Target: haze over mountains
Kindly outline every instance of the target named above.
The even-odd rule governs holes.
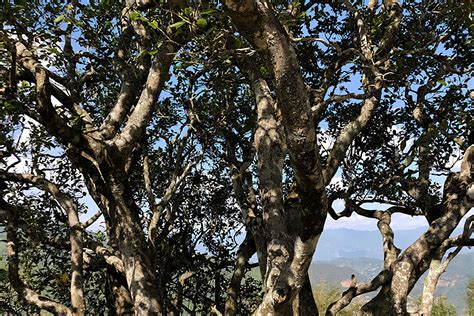
[[[324,231],[318,244],[314,261],[310,268],[310,276],[313,285],[325,283],[329,286],[343,289],[351,275],[355,274],[358,284],[371,280],[383,267],[382,241],[379,231],[366,231],[346,229],[329,229]],[[466,306],[466,288],[469,278],[474,277],[474,249],[464,249],[450,264],[447,270],[442,276],[437,288],[436,296],[443,295],[447,297],[447,302],[456,306],[459,315],[465,315],[464,310]],[[403,230],[395,231],[395,243],[398,248],[405,249],[424,232],[426,228],[419,228],[411,230]],[[411,300],[415,300],[421,295],[424,276],[418,283],[410,295]],[[460,233],[457,229],[454,234]]]

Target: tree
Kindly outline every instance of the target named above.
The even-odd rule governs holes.
[[[466,291],[467,305],[467,314],[469,315],[473,315],[474,313],[474,290],[474,282],[473,278],[471,278],[468,283]]]
[[[451,233],[473,205],[472,167],[474,152],[468,81],[472,72],[469,28],[471,24],[469,4],[433,4],[408,1],[358,2],[270,1],[258,0],[210,2],[127,0],[122,3],[104,0],[71,3],[10,1],[2,12],[5,25],[2,31],[2,127],[1,218],[7,230],[9,282],[22,299],[35,306],[56,313],[84,314],[88,308],[85,275],[95,272],[110,283],[110,290],[103,294],[108,309],[118,312],[177,314],[181,311],[235,314],[260,303],[255,312],[262,315],[318,314],[307,272],[328,213],[335,219],[355,213],[376,219],[384,241],[384,270],[369,284],[353,284],[325,313],[332,315],[348,305],[355,296],[381,288],[379,294],[362,308],[365,313],[406,314],[406,297],[432,260],[439,260],[450,247],[472,244],[470,220],[463,236],[450,238]],[[70,291],[43,296],[46,287],[35,289],[21,278],[21,252],[33,249],[29,237],[51,255],[50,245],[64,250],[60,272],[70,271]],[[390,220],[395,211],[426,218],[431,228],[402,253],[394,246]],[[253,253],[257,254],[264,295],[261,301],[253,284],[240,288]],[[84,223],[79,216],[86,208],[80,200],[84,192],[92,198],[99,212]],[[102,215],[105,225],[104,236],[97,236],[86,229]],[[337,199],[345,200],[345,209],[337,214],[331,207]],[[240,228],[245,231],[244,241],[235,249]],[[19,134],[25,128],[33,131],[25,141]],[[43,223],[35,215],[44,203]],[[380,203],[380,210],[368,210],[367,204]],[[96,266],[88,263],[89,255],[99,262]],[[21,169],[16,160],[30,164]],[[461,160],[460,171],[451,166]]]
[[[457,315],[456,309],[455,306],[446,302],[446,296],[442,296],[436,299],[434,304],[432,304],[429,315],[453,315],[453,316]],[[422,309],[421,307],[421,311],[419,315],[426,315]]]

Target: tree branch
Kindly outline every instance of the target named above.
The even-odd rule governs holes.
[[[121,155],[128,156],[135,146],[139,142],[145,137],[145,130],[155,108],[155,104],[163,86],[169,77],[169,69],[176,53],[178,49],[177,44],[169,43],[163,43],[159,51],[154,57],[144,88],[133,111],[130,115],[121,133],[113,139],[113,143],[121,153]]]
[[[159,203],[155,206],[152,217],[148,226],[149,235],[149,239],[154,246],[155,244],[158,232],[157,231],[157,226],[159,222],[162,213],[165,208],[169,203],[174,195],[176,191],[192,169],[202,158],[202,154],[188,162],[179,176],[176,171]],[[176,168],[178,171],[178,165]]]
[[[236,315],[237,311],[237,303],[239,295],[241,282],[245,275],[245,271],[247,267],[249,260],[256,251],[255,242],[251,232],[247,230],[246,236],[244,240],[240,246],[238,251],[234,271],[231,278],[229,285],[226,290],[227,298],[225,304],[225,315]]]
[[[325,183],[329,184],[331,180],[345,156],[347,150],[354,140],[367,125],[370,120],[373,116],[376,108],[380,101],[382,86],[382,79],[376,79],[373,95],[364,101],[359,115],[352,121],[345,126],[336,140],[327,160],[323,173]]]
[[[40,295],[29,287],[21,280],[20,273],[18,251],[19,245],[19,241],[17,237],[17,219],[20,212],[19,208],[6,202],[3,198],[0,198],[0,209],[7,213],[7,248],[8,268],[9,282],[21,298],[25,300],[29,304],[36,306],[41,309],[43,309],[55,314],[66,315],[73,315],[72,310],[62,304]]]
[[[365,283],[360,285],[356,285],[349,288],[349,289],[342,293],[342,297],[338,300],[330,304],[327,308],[326,312],[326,316],[332,316],[337,314],[341,310],[348,305],[349,305],[352,299],[360,295],[374,291],[381,286],[388,283],[391,279],[391,275],[389,271],[384,270],[368,283]]]
[[[36,81],[37,103],[37,109],[48,132],[55,136],[64,144],[79,144],[81,140],[80,134],[66,123],[64,119],[60,116],[54,108],[51,102],[51,92],[52,88],[49,79],[49,72],[37,61],[32,53],[27,49],[25,45],[20,42],[16,42],[15,45],[17,58],[23,67],[29,71],[34,76]]]
[[[41,177],[30,174],[8,173],[0,170],[0,181],[12,181],[31,184],[51,194],[58,202],[65,211],[68,217],[68,221],[71,247],[71,289],[70,287],[72,308],[74,313],[84,313],[85,307],[83,289],[83,279],[82,275],[83,271],[83,250],[82,229],[77,210],[77,206],[73,199],[66,194],[60,191],[59,187],[53,183]]]
[[[81,225],[83,229],[85,229],[90,226],[102,215],[102,211],[100,210],[98,210],[94,215],[89,218],[86,222]]]

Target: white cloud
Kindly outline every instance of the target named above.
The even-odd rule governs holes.
[[[354,213],[351,217],[347,217],[341,218],[336,221],[329,216],[328,216],[325,227],[327,229],[337,229],[342,228],[360,230],[377,230],[377,225],[377,220],[364,217]]]

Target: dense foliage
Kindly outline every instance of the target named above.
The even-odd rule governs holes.
[[[180,1],[124,0],[20,1],[7,1],[1,10],[2,23],[0,57],[1,92],[0,119],[0,222],[7,244],[5,266],[0,266],[1,308],[8,313],[48,311],[71,314],[121,313],[206,314],[291,314],[314,315],[317,311],[307,271],[328,214],[335,220],[355,214],[376,219],[384,241],[384,269],[368,285],[355,282],[341,295],[331,290],[318,312],[332,314],[356,307],[371,315],[383,312],[405,315],[407,297],[417,280],[429,269],[433,287],[444,270],[436,267],[450,248],[471,245],[472,217],[467,214],[473,206],[474,116],[472,81],[473,64],[471,8],[469,2],[380,1]],[[395,246],[390,223],[392,213],[424,217],[431,228],[403,252]],[[378,295],[361,307],[355,303],[343,310],[358,295],[381,289]],[[463,236],[450,236],[463,219],[468,218]],[[421,303],[423,308],[438,310],[432,299]],[[258,265],[260,275],[245,273]],[[343,200],[343,210],[335,207]]]

